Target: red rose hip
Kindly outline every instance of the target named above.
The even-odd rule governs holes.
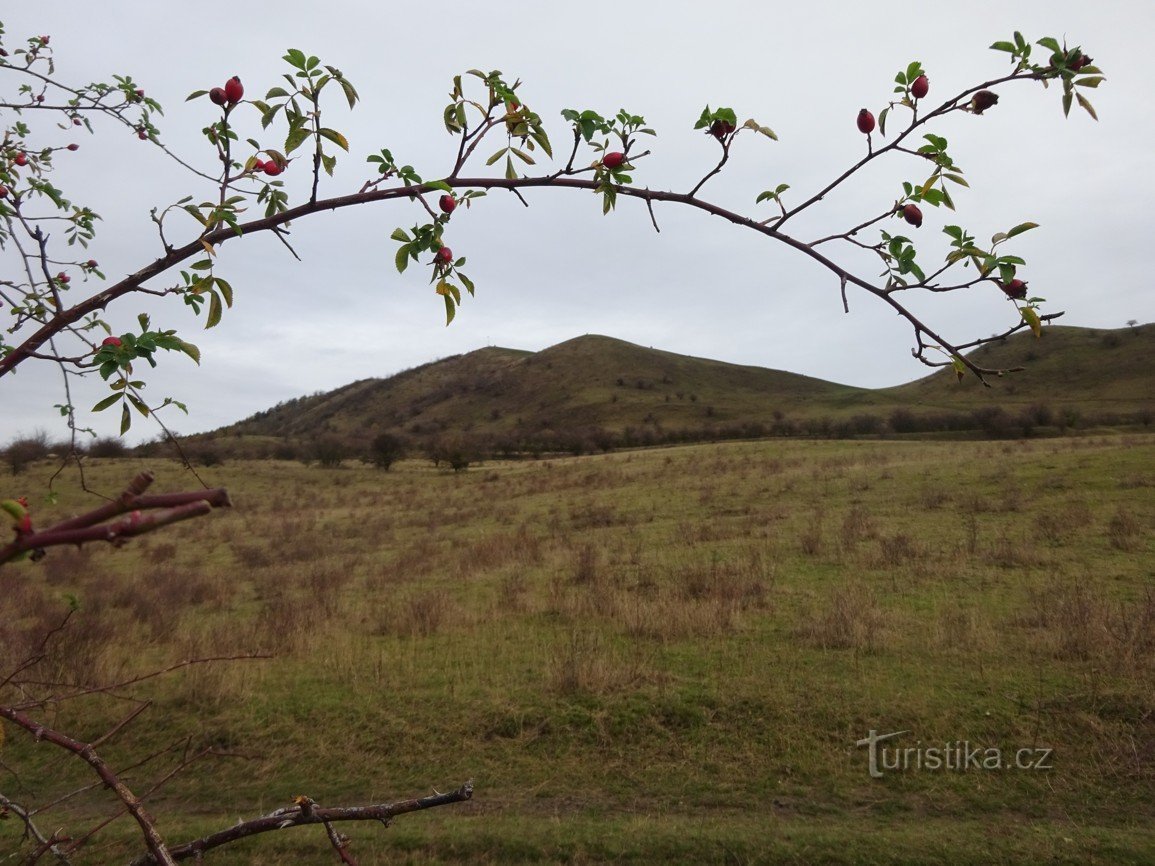
[[[906,222],[916,227],[920,227],[923,220],[923,216],[921,210],[915,204],[911,203],[903,207],[901,213]]]
[[[440,264],[445,265],[451,263],[453,260],[453,254],[451,249],[447,246],[443,246],[436,252],[435,260]]]
[[[605,154],[602,160],[603,165],[609,169],[617,169],[625,163],[625,157],[624,153],[615,151]]]
[[[874,115],[868,109],[864,108],[859,111],[856,122],[858,130],[864,134],[870,134],[875,128],[876,123]]]
[[[918,76],[911,85],[910,90],[913,97],[919,99],[925,98],[929,91],[929,82],[925,74]]]
[[[105,346],[119,347],[123,344],[120,338],[113,336],[109,336],[104,339],[101,344],[103,348]]]
[[[223,88],[216,87],[209,90],[209,95],[210,101],[219,106],[223,106],[227,103],[228,99],[226,92]]]
[[[1003,292],[1009,297],[1015,299],[1025,299],[1027,292],[1027,282],[1020,279],[1016,278],[1007,283],[1000,283],[999,285]]]
[[[244,88],[239,76],[234,76],[225,83],[224,89],[227,100],[230,104],[236,104],[242,100],[244,93]]]
[[[456,199],[450,194],[443,194],[439,200],[439,207],[442,212],[446,214],[451,214],[455,209],[457,205]]]

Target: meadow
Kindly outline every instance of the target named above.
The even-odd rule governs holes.
[[[346,824],[358,863],[444,863],[1152,863],[1155,856],[1155,435],[1114,435],[995,442],[793,441],[733,442],[479,465],[459,474],[411,459],[386,472],[358,464],[330,469],[283,461],[232,461],[200,472],[208,484],[228,486],[236,507],[133,542],[122,549],[61,550],[0,572],[0,661],[23,659],[75,598],[80,608],[34,672],[40,681],[110,682],[193,657],[258,653],[272,657],[191,666],[132,688],[153,704],[103,748],[119,768],[178,744],[126,776],[142,791],[170,771],[184,749],[218,751],[171,778],[148,801],[168,841],[178,842],[284,805],[300,793],[326,805],[383,802],[476,783],[472,802],[399,818],[393,826]],[[7,726],[0,791],[28,805],[49,803],[91,781],[79,763]],[[955,743],[1048,755],[1045,768],[891,768],[872,778],[862,740],[871,732],[906,732],[886,744],[913,749]],[[320,827],[265,835],[205,857],[207,863],[337,862]],[[50,722],[84,739],[102,735],[131,707],[110,695],[57,705]],[[38,820],[80,833],[111,810],[110,797],[95,788],[51,807]],[[141,849],[124,818],[104,829],[74,862],[123,863]],[[88,460],[88,486],[114,494],[145,462]],[[36,512],[69,514],[94,504],[66,474],[59,503]],[[197,486],[175,461],[147,460],[164,490]],[[43,462],[13,480],[36,496],[55,467]],[[0,821],[0,852],[21,850],[18,821]]]

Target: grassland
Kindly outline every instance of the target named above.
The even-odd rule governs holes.
[[[193,656],[267,651],[274,658],[194,667],[136,687],[153,705],[104,749],[118,767],[179,741],[228,753],[187,768],[149,800],[168,838],[177,842],[274,808],[303,792],[324,804],[385,801],[477,782],[472,803],[401,818],[393,827],[350,825],[358,862],[587,863],[1151,863],[1155,857],[1155,436],[1117,436],[1012,442],[740,442],[478,466],[458,475],[410,460],[387,472],[357,467],[328,470],[285,462],[232,462],[208,471],[206,482],[229,486],[237,508],[113,550],[53,551],[45,560],[0,571],[0,659],[20,659],[75,595],[81,609],[35,674],[45,680],[105,682]],[[904,747],[962,741],[987,747],[1052,749],[1051,770],[890,771],[871,779],[860,740],[870,732],[910,731],[892,742]],[[8,728],[0,792],[42,804],[89,781],[79,767]],[[206,858],[209,863],[335,862],[320,829],[273,834]],[[103,697],[60,705],[51,721],[81,737],[97,737],[127,713],[126,703]],[[108,808],[108,796],[92,790],[50,809],[41,822],[80,832]],[[104,831],[77,862],[124,862],[133,830],[123,819]],[[94,460],[88,484],[113,493],[140,463]],[[72,513],[92,503],[65,478],[56,512]],[[173,766],[166,754],[129,777],[142,790]],[[172,490],[193,483],[176,465],[149,463]],[[52,468],[42,464],[18,479],[30,492],[41,490]],[[18,849],[18,826],[0,821],[0,852]]]

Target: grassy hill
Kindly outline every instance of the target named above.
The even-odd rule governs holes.
[[[1048,327],[1039,341],[1028,334],[1018,334],[1004,342],[978,348],[969,358],[987,368],[1026,368],[1019,372],[992,381],[989,389],[972,377],[959,382],[949,369],[901,386],[882,390],[878,394],[937,408],[969,408],[994,402],[1000,405],[1022,405],[1043,401],[1087,411],[1130,411],[1155,405],[1155,324],[1109,331],[1059,325]]]
[[[206,437],[236,448],[272,448],[276,442],[306,442],[327,435],[361,449],[377,434],[386,431],[416,440],[453,436],[521,444],[507,446],[519,451],[530,440],[559,444],[567,437],[609,437],[616,444],[642,444],[712,436],[837,435],[905,432],[891,420],[898,411],[934,420],[905,430],[972,430],[974,413],[998,411],[1001,425],[1009,427],[1027,409],[1037,414],[1036,425],[1132,422],[1155,409],[1155,325],[1103,331],[1071,327],[1049,327],[1040,341],[1025,333],[975,351],[973,358],[985,367],[1027,368],[985,386],[971,377],[959,383],[947,369],[901,386],[872,391],[782,371],[732,364],[648,348],[604,336],[585,335],[537,352],[491,347],[433,362],[384,379],[361,380],[333,391],[288,401]]]

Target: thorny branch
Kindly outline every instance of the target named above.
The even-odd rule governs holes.
[[[153,483],[155,476],[150,472],[141,472],[120,495],[106,504],[76,517],[63,521],[43,530],[17,527],[15,540],[0,548],[0,565],[17,559],[30,552],[38,559],[48,547],[102,541],[118,545],[128,538],[143,534],[171,524],[207,514],[215,508],[231,506],[231,502],[224,488],[178,493],[145,495],[144,491]],[[128,515],[120,519],[112,520],[121,515]]]

